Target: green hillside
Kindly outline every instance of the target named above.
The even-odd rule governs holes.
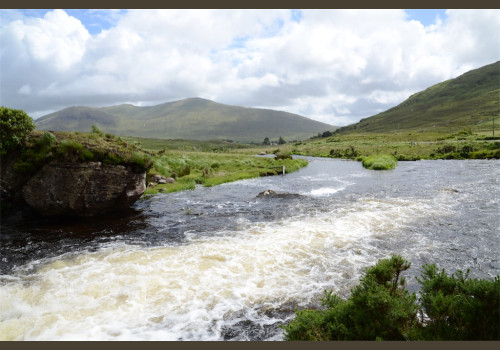
[[[116,106],[98,108],[82,107],[72,107],[44,116],[35,121],[37,129],[44,130],[69,131],[89,131],[91,126],[95,124],[105,132],[109,132],[118,135],[151,138],[174,139],[210,140],[232,140],[240,142],[262,142],[266,136],[275,141],[281,136],[287,140],[305,139],[324,131],[336,129],[334,126],[311,120],[302,116],[285,112],[266,109],[247,108],[235,106],[230,106],[199,98],[190,98],[182,100],[153,106],[139,107],[128,104]]]
[[[500,61],[495,63],[470,71],[456,78],[437,84],[411,96],[405,101],[397,106],[374,116],[362,120],[358,123],[337,129],[337,133],[350,133],[373,132],[382,133],[404,131],[431,131],[454,132],[468,127],[478,131],[482,129],[491,130],[493,118],[498,119],[499,115],[500,91]]]

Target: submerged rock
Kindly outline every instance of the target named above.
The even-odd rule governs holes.
[[[143,194],[146,188],[146,173],[135,173],[121,165],[106,165],[99,162],[46,164],[23,186],[22,195],[27,204],[43,215],[70,215],[88,217],[128,208],[132,204]]]
[[[255,197],[260,198],[264,197],[275,198],[284,198],[295,197],[299,197],[302,195],[297,194],[284,192],[280,193],[276,192],[272,190],[267,190],[260,193]]]

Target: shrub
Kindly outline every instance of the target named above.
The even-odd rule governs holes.
[[[425,339],[432,340],[500,340],[500,329],[499,325],[500,315],[500,275],[491,281],[474,279],[468,279],[469,269],[465,274],[460,270],[448,277],[444,270],[439,273],[436,265],[425,265],[421,274],[421,278],[416,278],[422,286],[421,297],[420,301],[426,314],[430,319],[422,330]]]
[[[125,163],[131,164],[133,167],[133,171],[136,172],[142,172],[148,170],[153,164],[153,163],[150,157],[145,154],[138,152],[134,152],[131,158]]]
[[[351,297],[347,300],[343,300],[329,291],[325,292],[325,297],[321,301],[326,310],[307,310],[297,312],[296,318],[284,327],[286,340],[374,340],[378,339],[389,340],[401,340],[408,339],[409,332],[417,321],[417,307],[415,294],[410,294],[405,289],[405,281],[400,274],[410,267],[410,263],[399,256],[395,255],[390,259],[381,260],[373,267],[369,268],[361,279],[360,284],[353,289]]]
[[[37,145],[41,147],[45,147],[50,146],[56,143],[57,141],[57,140],[56,136],[49,132],[45,132],[43,136],[36,141]]]
[[[213,173],[213,168],[209,167],[204,167],[202,170],[202,176],[205,177],[210,177]]]
[[[293,159],[291,154],[287,152],[280,152],[282,151],[275,153],[275,158],[276,160]]]
[[[344,150],[336,149],[331,149],[329,153],[330,157],[335,158],[343,158],[356,159],[359,155],[359,153],[352,145],[350,146]]]
[[[80,154],[79,156],[82,161],[89,161],[93,159],[94,155],[93,153],[86,149],[83,149]]]
[[[390,170],[395,168],[397,164],[397,161],[395,157],[391,155],[372,155],[367,157],[362,158],[362,163],[365,168],[373,170]]]
[[[395,155],[396,160],[399,161],[415,161],[420,160],[420,157],[416,155],[412,155],[398,154],[399,155]]]
[[[102,131],[101,131],[97,125],[93,124],[91,127],[91,131],[92,133],[97,135],[102,136],[104,135]]]
[[[73,153],[77,153],[81,150],[83,149],[83,145],[78,142],[79,141],[71,140],[63,140],[58,148],[58,153],[62,155],[69,155]]]
[[[441,148],[439,148],[435,151],[439,154],[444,154],[454,152],[456,151],[456,147],[452,145],[446,145]]]
[[[375,265],[367,270],[347,300],[341,299],[330,291],[325,291],[325,296],[321,301],[324,309],[296,311],[296,317],[287,325],[281,326],[285,331],[286,340],[466,340],[500,340],[500,275],[491,280],[468,279],[468,271],[465,275],[460,270],[450,276],[443,270],[439,273],[435,265],[424,265],[421,277],[416,279],[421,286],[421,296],[417,303],[416,294],[409,294],[405,287],[405,282],[401,274],[410,267],[410,263],[397,254],[388,259],[381,260]],[[416,316],[426,313],[427,318]]]
[[[28,116],[24,111],[20,110],[12,109],[2,106],[0,109],[0,155],[6,154],[9,151],[17,148],[25,142],[30,133],[34,130],[35,126],[31,117]]]
[[[117,165],[123,163],[123,160],[119,155],[112,152],[108,152],[106,155],[105,160],[104,158],[103,163],[113,165]]]

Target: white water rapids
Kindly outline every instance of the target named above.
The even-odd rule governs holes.
[[[289,213],[271,220],[260,220],[234,214],[234,226],[209,232],[186,230],[182,241],[174,244],[166,240],[159,244],[145,246],[117,238],[100,244],[97,249],[78,249],[54,256],[33,260],[0,277],[0,340],[219,340],[223,339],[246,340],[254,338],[272,340],[283,339],[278,325],[292,318],[294,308],[317,305],[324,289],[331,289],[345,297],[357,282],[364,268],[396,252],[417,263],[438,257],[446,242],[434,240],[430,234],[413,230],[424,222],[431,227],[437,227],[456,214],[459,193],[443,190],[440,183],[430,196],[390,196],[346,194],[340,202],[335,202],[335,196],[376,174],[357,168],[357,164],[337,161],[336,166],[347,164],[349,171],[335,180],[326,171],[325,180],[312,181],[295,192],[304,196],[288,209]],[[311,176],[306,170],[277,179],[254,179],[198,191],[233,191],[240,186],[260,188],[274,184],[275,188],[283,188],[288,176],[301,181]],[[164,201],[185,200],[188,194],[165,195],[142,204],[157,211]],[[310,197],[323,199],[310,206],[305,204]],[[247,206],[258,206],[260,202],[252,199]],[[489,243],[498,247],[498,237]],[[215,206],[224,207],[224,201]]]

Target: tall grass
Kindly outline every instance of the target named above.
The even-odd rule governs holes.
[[[391,155],[384,154],[380,155],[373,155],[366,157],[361,158],[363,166],[368,169],[375,170],[390,170],[395,168],[397,164],[396,158]]]

